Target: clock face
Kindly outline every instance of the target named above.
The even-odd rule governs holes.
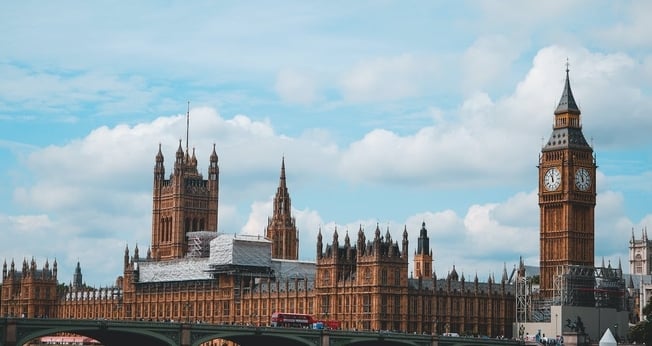
[[[583,168],[579,168],[576,172],[575,177],[575,184],[578,189],[582,191],[587,191],[591,186],[591,175],[589,171],[587,169]]]
[[[544,178],[544,187],[549,191],[555,191],[560,186],[561,182],[561,175],[558,169],[556,168],[551,168],[545,173]]]

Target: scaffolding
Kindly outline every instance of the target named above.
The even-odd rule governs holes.
[[[202,258],[209,257],[210,253],[210,241],[217,237],[217,232],[207,231],[197,231],[195,232],[188,232],[187,234],[188,242],[187,257],[192,258]]]
[[[525,276],[524,272],[516,278],[516,323],[537,322],[550,322],[552,305],[588,307],[613,308],[619,311],[625,310],[627,306],[626,288],[621,269],[615,269],[608,266],[595,267],[576,265],[561,265],[557,267],[553,282],[553,298],[545,299],[535,292],[533,292],[531,279]]]
[[[553,301],[561,305],[588,307],[599,307],[614,308],[620,311],[625,309],[625,281],[622,276],[622,270],[609,267],[597,267],[574,265],[565,265],[557,267],[554,283],[555,295]]]
[[[595,267],[578,265],[561,265],[556,267],[556,274],[553,281],[554,295],[553,301],[561,305],[572,306],[591,307],[596,306],[594,292],[596,280],[596,272]]]
[[[531,298],[531,283],[529,278],[524,276],[519,275],[516,279],[516,322],[520,324],[530,321],[529,314],[531,310],[532,303]]]

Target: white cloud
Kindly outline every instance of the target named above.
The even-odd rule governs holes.
[[[462,83],[466,90],[474,91],[481,90],[486,90],[496,84],[501,84],[507,79],[503,77],[509,74],[512,65],[518,58],[523,48],[508,37],[499,35],[485,36],[479,38],[466,50],[462,56],[463,79]]]
[[[316,82],[313,77],[301,72],[289,69],[283,69],[278,73],[275,85],[275,90],[284,101],[290,103],[294,103],[307,105],[316,101],[318,97]]]
[[[115,114],[122,114],[130,112],[137,108],[153,106],[154,99],[159,91],[154,88],[150,88],[142,77],[136,75],[122,76],[100,71],[58,71],[42,70],[35,66],[20,66],[7,63],[0,63],[0,74],[5,75],[7,80],[11,83],[0,83],[0,100],[8,104],[19,103],[22,108],[29,110],[43,110],[57,115],[56,121],[71,123],[77,122],[80,114],[84,108],[92,104],[96,115]]]
[[[248,220],[242,228],[241,233],[251,235],[257,235],[264,236],[267,225],[268,218],[272,216],[273,204],[273,199],[263,202],[256,202],[252,203],[250,212]]]
[[[395,100],[420,96],[425,91],[425,87],[431,85],[436,78],[439,67],[434,57],[422,56],[407,53],[398,56],[378,58],[360,62],[342,77],[340,83],[344,98],[352,102],[365,102]]]
[[[382,128],[372,130],[359,140],[352,142],[342,155],[338,172],[345,178],[355,182],[367,182],[380,184],[402,182],[408,184],[442,187],[473,184],[492,185],[508,181],[512,184],[529,176],[541,146],[550,134],[554,111],[563,90],[565,60],[570,56],[574,66],[571,75],[571,82],[575,98],[582,108],[586,126],[584,132],[589,141],[596,135],[605,146],[622,145],[623,140],[642,143],[649,141],[643,130],[652,127],[652,117],[640,118],[640,114],[652,112],[652,103],[643,100],[644,90],[632,89],[620,74],[632,75],[632,69],[641,69],[623,54],[606,55],[581,49],[573,50],[552,46],[540,50],[533,60],[533,66],[511,95],[494,101],[485,93],[472,93],[454,113],[439,118],[434,124],[425,126],[415,133],[401,134]],[[635,134],[623,139],[621,133]],[[611,99],[608,106],[603,99]],[[616,113],[619,121],[613,121]]]
[[[286,155],[297,184],[372,184],[389,188],[417,187],[421,194],[461,188],[471,195],[462,210],[431,210],[424,204],[388,222],[393,238],[399,241],[403,226],[407,226],[413,250],[421,223],[426,222],[439,275],[455,266],[469,276],[478,271],[483,281],[489,272],[497,272],[522,254],[527,261],[538,263],[538,247],[536,194],[530,190],[535,184],[540,138],[549,135],[553,112],[562,92],[565,60],[570,57],[572,88],[583,112],[586,134],[613,148],[640,142],[649,146],[650,110],[649,86],[651,59],[640,63],[625,53],[605,53],[553,45],[538,50],[526,75],[509,96],[492,98],[491,92],[474,92],[491,86],[517,58],[524,42],[511,47],[512,36],[488,33],[467,47],[460,64],[442,64],[444,54],[405,48],[380,55],[364,54],[346,73],[336,72],[344,101],[384,105],[431,95],[432,90],[458,89],[460,80],[440,76],[460,72],[470,92],[463,101],[434,98],[429,103],[412,106],[436,111],[433,121],[410,133],[383,126],[341,140],[348,142],[342,151],[328,129],[311,129],[294,136],[278,134],[270,120],[238,115],[225,119],[212,108],[192,109],[190,147],[195,147],[202,171],[214,143],[217,147],[221,168],[220,231],[262,234],[271,210],[270,193],[274,191],[281,155]],[[0,228],[17,231],[2,234],[0,250],[8,256],[22,258],[23,252],[55,256],[65,253],[68,269],[81,256],[96,281],[121,272],[120,257],[125,244],[137,242],[143,254],[149,240],[151,216],[151,177],[157,143],[162,143],[168,175],[180,137],[185,142],[185,114],[127,125],[99,127],[82,138],[32,151],[25,161],[26,171],[36,180],[13,189],[14,202],[26,211],[22,216],[0,216]],[[0,84],[0,93],[38,108],[77,108],[90,101],[100,114],[159,102],[160,91],[149,87],[151,81],[123,72],[85,72],[82,68],[68,75],[4,64],[0,68],[4,75],[19,83]],[[617,193],[602,188],[596,213],[596,254],[624,254],[626,247],[617,243],[634,227],[641,228],[652,219],[649,213],[638,222],[625,216],[626,201]],[[188,66],[198,61],[200,67],[190,75],[216,75],[214,53],[229,48],[216,45],[202,54],[178,54],[179,48],[143,46],[131,51],[146,35],[138,34],[133,41],[121,43],[124,31],[103,47],[125,49],[123,59],[147,50],[146,57],[161,56],[153,65],[175,61],[164,69],[176,77],[180,62]],[[342,238],[348,229],[353,240],[361,224],[370,238],[378,221],[361,214],[359,220],[339,224],[321,219],[325,211],[299,206],[293,209],[301,235],[301,250],[304,258],[314,258],[313,240],[320,227],[329,242],[335,226]],[[307,104],[320,103],[318,77],[294,66],[277,73],[276,92],[287,103]],[[549,18],[566,4],[537,5],[542,11],[522,17],[533,5],[513,8],[514,3],[493,7],[521,23]],[[474,195],[470,190],[490,190],[497,186],[510,186],[512,196],[498,202]],[[273,67],[268,71],[278,71],[279,59],[247,65],[256,70],[262,63]],[[260,54],[232,54],[248,61],[260,60]],[[642,29],[638,21],[626,27],[628,32]],[[245,90],[238,101],[255,99]],[[10,246],[17,243],[26,245],[19,250]],[[331,99],[328,107],[342,107]],[[67,53],[52,59],[65,61]],[[214,83],[205,76],[199,83]],[[324,63],[324,71],[335,71]],[[351,203],[349,208],[355,212],[357,205]],[[611,176],[597,181],[608,183]],[[326,198],[316,194],[308,198]],[[245,52],[259,52],[254,47]],[[206,98],[216,96],[206,91]]]
[[[516,0],[496,2],[495,1],[476,1],[474,5],[479,5],[484,13],[482,19],[490,24],[481,26],[487,28],[505,27],[513,31],[519,31],[512,34],[524,34],[532,31],[532,28],[542,24],[549,28],[551,22],[565,19],[564,14],[568,13],[573,14],[586,6],[585,1],[556,1],[534,2],[524,2]]]
[[[0,218],[0,223],[17,234],[3,232],[0,241],[0,250],[8,256],[21,258],[26,252],[59,259],[61,265],[60,280],[68,280],[64,266],[72,270],[77,260],[83,255],[83,266],[94,272],[86,277],[93,281],[101,280],[106,284],[106,273],[121,274],[121,255],[127,242],[132,250],[137,243],[143,257],[146,253],[151,235],[151,184],[155,155],[161,142],[167,175],[171,174],[174,156],[179,144],[185,149],[186,114],[162,117],[132,126],[123,125],[97,128],[84,137],[73,140],[63,145],[52,145],[42,148],[32,148],[24,163],[24,169],[35,179],[13,189],[15,204],[28,213],[18,217],[9,215]],[[317,136],[302,135],[298,138],[277,135],[269,122],[253,120],[245,115],[237,115],[225,120],[212,108],[193,108],[190,112],[190,150],[195,147],[200,173],[206,174],[207,162],[215,143],[221,169],[219,217],[219,230],[230,233],[251,232],[262,234],[272,202],[253,203],[253,216],[247,224],[238,205],[242,201],[254,201],[275,191],[281,158],[285,153],[292,177],[321,171],[338,149],[332,144],[327,133],[316,131]],[[45,239],[41,243],[34,239]],[[116,261],[105,261],[114,257]],[[299,157],[311,157],[304,160]]]
[[[652,4],[647,1],[632,1],[628,2],[618,3],[619,10],[626,14],[625,18],[612,26],[607,28],[598,30],[597,34],[603,42],[607,42],[612,45],[619,47],[649,47],[652,43],[652,38],[649,33],[649,14],[652,13]]]

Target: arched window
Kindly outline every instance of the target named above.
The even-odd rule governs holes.
[[[371,270],[369,268],[365,268],[364,273],[364,279],[367,284],[371,282]]]
[[[330,283],[330,271],[328,270],[324,270],[322,273],[322,280],[324,284],[326,284]]]

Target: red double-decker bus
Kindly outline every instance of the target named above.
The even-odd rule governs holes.
[[[313,329],[326,329],[335,330],[340,329],[340,322],[335,320],[320,320],[313,323]]]
[[[313,328],[313,324],[316,322],[312,316],[308,314],[289,313],[279,312],[273,312],[271,319],[271,327],[290,327],[309,328]]]
[[[300,328],[323,329],[340,329],[340,322],[335,320],[319,320],[308,314],[289,313],[281,312],[273,312],[271,319],[271,327],[291,327]]]

